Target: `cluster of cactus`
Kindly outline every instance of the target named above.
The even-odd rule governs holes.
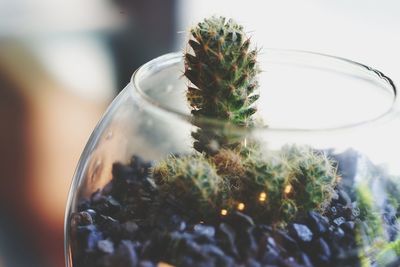
[[[194,147],[197,151],[190,155],[168,158],[159,162],[153,169],[153,177],[159,188],[161,198],[166,201],[173,196],[185,210],[196,211],[195,219],[204,221],[219,216],[225,216],[235,208],[252,215],[256,219],[275,224],[284,224],[294,218],[298,212],[318,209],[322,211],[330,202],[338,179],[334,165],[323,153],[315,151],[309,147],[289,145],[278,151],[270,151],[265,156],[260,144],[256,141],[250,141],[232,134],[223,127],[210,127],[197,123],[198,128],[192,135],[194,139]],[[258,86],[256,76],[260,71],[256,60],[257,50],[250,48],[250,39],[246,35],[242,27],[233,21],[220,17],[212,17],[201,22],[190,31],[192,38],[188,41],[192,51],[185,53],[185,75],[190,82],[187,92],[187,97],[195,123],[205,118],[244,128],[250,128],[256,123],[252,115],[257,111],[254,105],[259,96],[256,92]]]
[[[161,197],[165,199],[171,196],[178,199],[185,210],[196,210],[196,216],[192,219],[201,221],[214,220],[223,209],[227,213],[237,209],[252,215],[254,219],[275,224],[284,224],[294,218],[298,212],[305,212],[309,210],[318,210],[322,212],[329,203],[334,193],[334,188],[338,179],[334,165],[323,153],[315,152],[311,147],[291,145],[277,151],[269,151],[268,156],[263,156],[259,149],[246,149],[246,156],[241,155],[236,151],[224,150],[212,157],[208,157],[197,152],[192,155],[181,157],[170,157],[158,163],[153,170],[153,177],[160,190]]]
[[[304,212],[310,210],[319,210],[323,212],[334,195],[334,188],[339,179],[333,163],[324,153],[314,151],[311,147],[305,146],[288,145],[270,155],[265,159],[260,155],[245,158],[246,179],[242,193],[249,192],[264,192],[268,198],[264,206],[258,206],[256,213],[258,217],[263,217],[263,221],[290,221],[299,212]]]

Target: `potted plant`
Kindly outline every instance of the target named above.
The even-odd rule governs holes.
[[[137,71],[130,84],[113,103],[91,137],[79,164],[71,191],[66,220],[66,244],[67,266],[260,266],[397,266],[400,253],[398,237],[399,182],[397,176],[389,175],[385,168],[372,162],[365,153],[350,141],[343,146],[343,140],[350,140],[372,125],[378,127],[382,121],[390,119],[394,111],[364,123],[329,129],[276,129],[257,112],[257,101],[264,90],[258,79],[261,69],[258,59],[259,50],[253,47],[242,26],[222,17],[212,17],[201,22],[189,31],[191,36],[185,55],[170,54],[150,62]],[[377,72],[364,73],[363,65],[337,58],[309,53],[276,50],[270,53],[286,68],[275,67],[281,74],[290,73],[290,69],[304,68],[311,72],[323,69],[329,73],[338,69],[351,78],[359,77],[361,72],[384,85],[389,92],[395,90],[390,79]]]

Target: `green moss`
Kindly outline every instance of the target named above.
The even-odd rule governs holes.
[[[376,258],[379,267],[383,267],[393,262],[400,257],[400,239],[398,239],[385,245],[377,256]]]
[[[368,237],[368,242],[372,242],[375,239],[383,235],[382,223],[379,212],[374,204],[374,201],[372,193],[367,184],[361,184],[357,186],[356,193],[357,201],[360,212],[359,218],[366,223],[367,227],[363,227],[364,237]]]

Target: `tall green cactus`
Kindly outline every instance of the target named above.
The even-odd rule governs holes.
[[[256,110],[253,104],[260,96],[255,92],[258,86],[256,76],[259,72],[256,58],[258,50],[250,48],[250,39],[246,35],[242,26],[231,20],[227,20],[223,17],[212,17],[200,23],[190,31],[192,37],[189,41],[189,45],[192,51],[185,54],[185,76],[189,79],[193,86],[189,86],[187,93],[187,99],[192,109],[191,114],[196,117],[204,117],[226,121],[239,126],[248,127],[254,124],[252,117]],[[192,135],[196,140],[193,147],[200,152],[215,153],[217,148],[224,147],[232,148],[236,142],[232,142],[228,137],[221,133],[202,128]]]

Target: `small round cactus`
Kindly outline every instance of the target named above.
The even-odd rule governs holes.
[[[290,160],[286,163],[290,166],[290,176],[292,181],[293,193],[300,210],[306,210],[317,209],[323,212],[329,204],[334,194],[334,188],[338,181],[339,177],[336,172],[333,162],[324,153],[315,151],[309,147],[290,146],[289,152],[297,156],[293,157],[289,156],[284,148],[283,151],[283,157],[286,157]],[[298,151],[294,152],[293,153],[293,149]]]
[[[161,201],[167,201],[172,198],[181,205],[185,210],[196,213],[196,219],[202,220],[209,216],[214,216],[215,212],[220,204],[225,190],[224,180],[217,173],[215,166],[210,163],[202,154],[180,157],[171,156],[165,160],[160,162],[152,170],[154,180],[159,189]]]

